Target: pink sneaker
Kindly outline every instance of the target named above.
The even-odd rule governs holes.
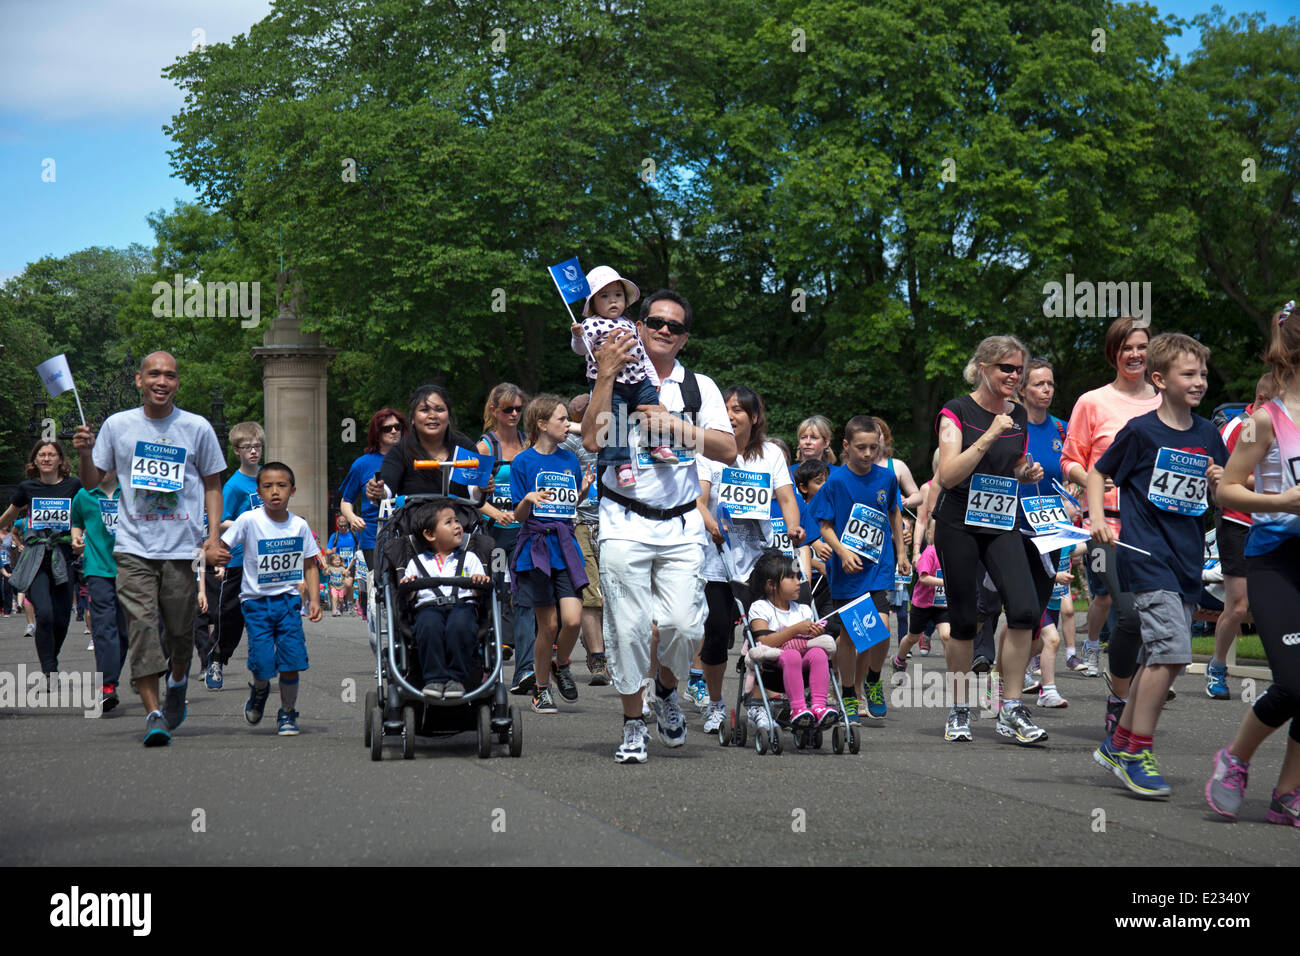
[[[660,462],[670,464],[678,464],[679,460],[669,445],[662,445],[654,448],[650,451],[650,457]]]
[[[1279,796],[1275,789],[1273,793],[1269,808],[1266,814],[1266,819],[1271,823],[1300,827],[1300,787],[1287,794]]]
[[[1236,820],[1244,795],[1248,780],[1248,769],[1249,765],[1232,756],[1226,747],[1215,753],[1212,775],[1205,786],[1205,795],[1208,804],[1216,813],[1231,820]]]
[[[833,727],[839,720],[839,713],[833,708],[826,706],[814,706],[812,709],[813,716],[816,722],[816,728],[824,730]]]
[[[790,719],[790,726],[794,729],[810,729],[815,725],[816,718],[813,712],[807,708],[803,708]]]
[[[618,466],[617,473],[617,482],[620,487],[633,487],[636,483],[636,478],[631,464],[628,463]]]

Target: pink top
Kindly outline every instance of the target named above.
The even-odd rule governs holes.
[[[1149,398],[1133,399],[1116,389],[1112,383],[1085,393],[1077,400],[1070,418],[1061,458],[1061,471],[1068,478],[1070,465],[1078,464],[1088,472],[1109,448],[1118,432],[1132,419],[1159,408],[1162,400],[1159,393]],[[1109,513],[1119,509],[1118,490],[1111,490],[1104,496],[1104,505]],[[1117,516],[1107,513],[1107,523],[1118,533],[1121,525]],[[1083,522],[1084,529],[1091,528],[1085,511]]]
[[[935,546],[930,545],[923,552],[918,559],[916,566],[917,573],[937,577],[940,566]],[[911,600],[913,605],[919,608],[928,608],[933,606],[935,587],[921,583],[918,576],[917,582],[913,587]]]

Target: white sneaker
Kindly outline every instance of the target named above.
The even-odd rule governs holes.
[[[647,728],[644,720],[626,720],[623,725],[623,743],[617,748],[614,758],[617,763],[628,763],[632,762],[644,764],[648,759],[646,746]]]
[[[703,723],[703,729],[706,734],[716,733],[727,721],[727,708],[724,702],[714,702],[710,701],[707,706]]]
[[[93,638],[92,641],[88,644],[87,649],[87,651],[94,651],[94,647]]]
[[[1091,647],[1086,647],[1084,657],[1086,668],[1085,672],[1087,677],[1094,678],[1099,677],[1100,661],[1100,649],[1098,645]]]
[[[754,703],[749,706],[747,713],[748,719],[755,729],[769,731],[771,730],[771,724],[768,718],[766,709],[762,704]]]
[[[1068,701],[1064,698],[1054,689],[1045,689],[1040,692],[1038,700],[1038,706],[1046,708],[1064,708],[1068,706]]]
[[[35,624],[28,624],[25,631],[25,636],[33,636],[35,629]]]
[[[686,720],[679,706],[677,690],[673,689],[667,697],[660,699],[657,695],[652,698],[652,705],[656,721],[656,731],[661,742],[670,747],[681,747],[685,742],[687,734]]]

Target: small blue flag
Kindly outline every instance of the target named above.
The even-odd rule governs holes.
[[[578,258],[574,257],[566,261],[547,268],[550,274],[566,304],[587,298],[591,293],[585,275],[580,267]]]
[[[870,591],[837,610],[841,621],[858,652],[864,652],[874,645],[889,640],[890,636],[888,626],[876,612]]]
[[[491,479],[494,463],[494,456],[458,446],[454,451],[453,462],[477,459],[478,467],[453,468],[453,479],[467,486],[486,487]]]
[[[732,520],[726,505],[721,503],[716,507],[715,515],[719,528],[723,538],[724,545],[730,546],[730,532],[732,529]]]

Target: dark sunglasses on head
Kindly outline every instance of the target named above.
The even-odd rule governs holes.
[[[996,367],[1002,372],[1006,374],[1023,374],[1024,365],[1015,365],[1004,363],[996,363]]]
[[[649,329],[657,331],[664,328],[666,326],[671,334],[675,336],[680,335],[686,332],[686,327],[683,323],[673,320],[666,320],[656,316],[652,316],[643,320],[643,324]]]
[[[519,414],[522,412],[523,404],[506,407],[499,407],[500,412],[508,415],[515,414]]]
[[[381,433],[396,432],[400,432],[403,427],[399,424],[393,424],[389,425],[382,425],[380,428]]]

